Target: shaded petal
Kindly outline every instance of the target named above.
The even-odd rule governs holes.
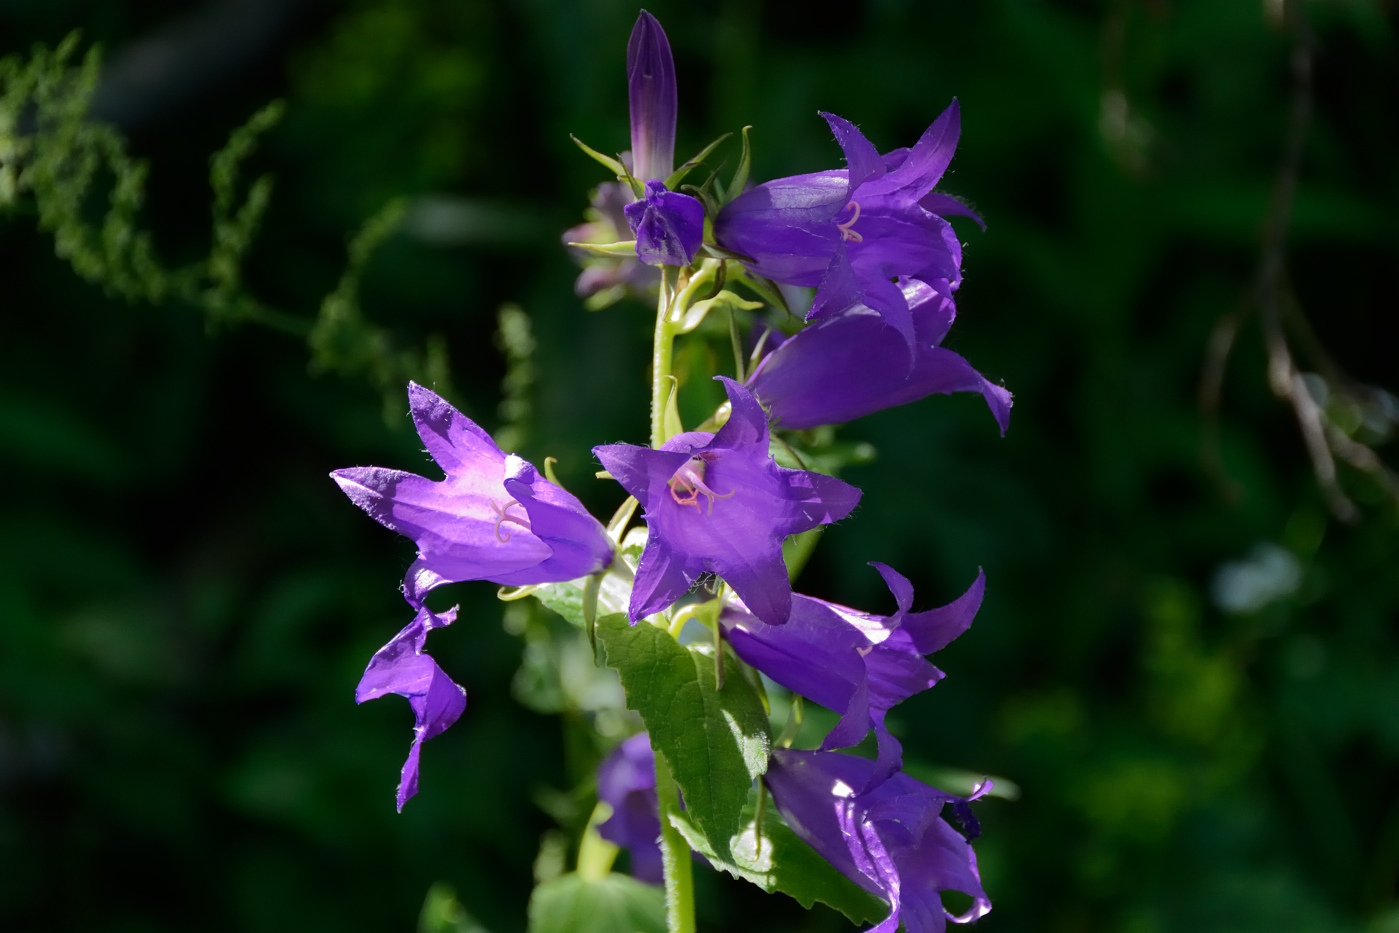
[[[677,83],[672,54],[665,32],[652,14],[642,10],[628,42],[627,68],[631,125],[631,146],[635,176],[642,181],[667,178],[673,170],[675,136],[678,106]]]
[[[331,475],[350,499],[383,525],[412,539],[425,560],[440,577],[455,582],[478,579],[491,579],[539,564],[550,556],[551,549],[526,529],[513,524],[498,526],[493,503],[499,507],[509,499],[497,478],[494,497],[489,484],[474,476],[463,476],[436,483],[414,474],[377,467],[359,467],[335,471]]]
[[[629,619],[634,624],[647,616],[664,610],[688,592],[694,580],[685,573],[686,569],[661,536],[653,532],[648,539],[637,568],[629,605]]]
[[[786,485],[787,494],[796,505],[796,511],[790,523],[781,528],[782,535],[795,534],[845,518],[859,502],[863,492],[856,487],[834,477],[809,471],[780,468],[780,475]]]
[[[549,547],[552,553],[541,563],[520,572],[521,581],[505,577],[496,581],[508,585],[524,585],[572,580],[600,571],[612,562],[613,549],[604,527],[588,513],[582,503],[565,490],[538,477],[534,467],[513,454],[506,462],[505,491],[524,508],[529,517],[531,532]]]
[[[775,422],[785,428],[800,429],[852,420],[882,409],[912,402],[931,394],[964,391],[981,392],[1003,432],[1007,428],[1012,399],[1010,392],[989,382],[957,354],[936,346],[954,312],[950,300],[938,296],[920,282],[910,281],[905,284],[905,296],[914,295],[912,312],[918,341],[912,372],[907,372],[905,342],[870,309],[858,307],[837,316],[822,319],[795,335],[766,357],[748,384]]]
[[[782,686],[833,710],[848,710],[855,694],[865,679],[865,667],[856,648],[869,644],[863,635],[850,626],[825,602],[794,593],[791,613],[785,626],[772,626],[760,621],[745,609],[731,602],[720,618],[727,640],[741,659]],[[866,722],[860,733],[861,738],[868,729]]]
[[[486,471],[503,463],[505,455],[485,431],[434,392],[411,381],[408,390],[411,416],[419,435],[432,458],[448,474],[466,471]]]
[[[821,115],[829,125],[844,153],[847,164],[849,190],[853,192],[868,180],[885,174],[885,163],[872,143],[852,123],[837,115],[822,111]]]
[[[407,697],[415,717],[414,738],[402,771],[397,796],[397,807],[401,811],[406,801],[417,793],[420,749],[423,742],[441,733],[458,719],[465,707],[465,691],[449,679],[431,657],[423,653],[427,634],[431,629],[448,626],[456,619],[456,607],[439,615],[423,607],[411,622],[373,656],[356,690],[356,702],[360,703],[392,693]]]
[[[724,567],[716,569],[744,603],[752,614],[769,625],[780,626],[787,622],[792,609],[792,590],[789,576],[779,545],[764,548],[742,561],[728,561]]]
[[[901,621],[901,627],[909,636],[920,654],[929,654],[940,650],[967,630],[978,611],[984,595],[985,585],[984,572],[979,571],[977,578],[965,593],[955,601],[942,607],[922,612],[905,614]]]
[[[841,170],[783,178],[759,185],[740,195],[722,209],[715,220],[714,236],[721,246],[752,258],[746,265],[759,275],[787,284],[815,287],[819,284],[842,238],[834,219],[848,204],[848,174]]]
[[[871,194],[899,195],[910,200],[917,200],[930,192],[944,174],[955,152],[960,134],[960,105],[955,99],[925,132],[898,167],[882,177],[874,179],[853,194],[857,198]]]
[[[854,271],[846,244],[841,241],[822,277],[807,317],[809,321],[827,317],[861,303],[864,297],[863,288]]]
[[[768,415],[749,390],[728,376],[719,375],[713,378],[722,382],[731,405],[731,415],[713,439],[712,446],[716,448],[743,449],[758,449],[766,456],[769,446]]]
[[[643,509],[650,508],[650,494],[653,474],[668,479],[691,457],[688,450],[674,451],[658,450],[626,443],[596,446],[592,452],[602,465],[627,492],[636,498]]]
[[[987,228],[984,220],[973,210],[961,201],[950,195],[933,191],[918,200],[919,205],[929,212],[943,217],[954,216],[965,216],[975,221],[983,231]]]

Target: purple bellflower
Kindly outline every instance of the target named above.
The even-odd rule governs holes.
[[[659,843],[660,829],[654,755],[647,733],[641,733],[625,740],[602,762],[597,773],[597,797],[612,808],[612,815],[596,828],[604,839],[629,850],[633,877],[648,883],[661,884],[663,880],[662,856]]]
[[[746,383],[779,426],[793,430],[844,422],[887,408],[913,402],[931,394],[969,391],[982,393],[1003,434],[1008,426],[1012,397],[1009,391],[988,381],[961,356],[940,346],[957,313],[946,282],[930,283],[903,277],[899,284],[911,314],[915,337],[913,366],[908,368],[908,348],[899,332],[884,325],[881,314],[862,303],[811,324],[767,354]]]
[[[424,607],[409,624],[373,656],[355,692],[356,703],[361,703],[389,694],[397,694],[408,699],[415,717],[414,738],[402,770],[396,800],[399,812],[418,789],[419,761],[422,743],[444,731],[456,721],[464,710],[466,702],[465,691],[451,680],[424,650],[427,632],[452,624],[456,617],[456,608],[437,614]]]
[[[701,245],[704,223],[704,208],[700,201],[691,196],[669,191],[661,181],[650,180],[645,183],[645,194],[641,199],[625,206],[624,211],[627,222],[635,238],[637,257],[648,265],[687,266],[692,262]]]
[[[720,245],[751,258],[749,269],[779,283],[818,288],[808,321],[835,314],[860,303],[875,311],[913,347],[916,335],[909,303],[894,279],[908,277],[928,283],[943,281],[947,290],[955,290],[961,283],[961,245],[953,228],[941,215],[975,215],[950,196],[932,192],[952,159],[960,132],[960,111],[955,100],[910,149],[897,149],[882,156],[854,125],[834,114],[823,114],[845,154],[848,168],[777,179],[754,187],[723,207],[715,221],[715,238]]]
[[[633,174],[645,187],[641,199],[626,206],[624,215],[636,241],[636,253],[641,262],[650,265],[688,266],[701,246],[704,221],[704,206],[693,196],[667,190],[664,181],[673,173],[678,101],[676,74],[670,47],[664,31],[655,17],[643,9],[639,15],[628,44],[628,72]]]
[[[785,687],[843,715],[821,746],[824,751],[856,745],[874,728],[879,756],[869,778],[874,783],[884,780],[902,766],[902,746],[887,730],[884,717],[890,708],[937,683],[945,675],[923,657],[944,647],[969,628],[985,593],[983,573],[953,604],[921,612],[911,612],[913,588],[907,579],[883,564],[874,563],[897,600],[898,612],[886,618],[798,594],[794,598],[789,622],[779,627],[765,624],[740,607],[731,604],[720,617],[727,640],[741,659]]]
[[[418,384],[409,384],[410,413],[427,451],[447,475],[438,482],[407,472],[377,467],[340,469],[331,474],[344,492],[376,521],[414,540],[419,554],[405,576],[404,593],[410,604],[419,609],[428,591],[447,583],[480,579],[515,586],[572,580],[601,570],[611,563],[613,548],[603,526],[568,492],[539,476],[534,467],[517,456],[504,454],[486,432],[433,392]]]
[[[734,590],[752,614],[772,626],[785,623],[791,611],[792,591],[780,548],[784,537],[844,518],[858,502],[861,491],[837,479],[818,473],[779,467],[770,455],[767,416],[750,392],[731,379],[720,377],[725,386],[733,412],[718,433],[692,432],[677,435],[657,450],[623,443],[593,448],[600,462],[643,507],[649,535],[637,572],[628,610],[632,622],[671,606],[706,572],[718,573]]]
[[[791,829],[851,880],[888,901],[891,914],[868,933],[894,933],[902,924],[907,933],[943,933],[947,919],[964,924],[985,915],[992,907],[980,881],[976,858],[970,843],[980,832],[966,799],[950,795],[915,780],[900,772],[868,791],[857,790],[868,783],[874,762],[840,753],[774,748],[765,780],[780,812]],[[939,892],[952,889],[970,896],[974,901],[966,912],[957,916],[945,910]],[[963,836],[941,816],[946,804],[967,835]],[[989,791],[989,781],[971,799]]]

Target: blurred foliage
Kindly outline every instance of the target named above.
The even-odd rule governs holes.
[[[618,504],[615,487],[592,480],[591,444],[644,437],[649,310],[629,302],[588,314],[571,293],[572,268],[554,236],[579,218],[599,171],[569,143],[569,132],[611,151],[626,145],[624,50],[634,6],[549,0],[310,1],[226,78],[122,135],[83,120],[85,94],[102,73],[77,61],[44,90],[55,109],[10,106],[0,134],[4,340],[0,340],[0,464],[13,489],[0,522],[0,920],[4,930],[286,930],[523,929],[541,833],[556,877],[563,869],[552,821],[596,758],[569,718],[589,715],[580,687],[542,688],[518,671],[539,617],[504,627],[489,587],[458,587],[462,620],[434,644],[443,666],[471,692],[463,721],[427,747],[421,795],[398,817],[391,796],[410,733],[403,703],[351,704],[363,662],[407,617],[395,586],[412,550],[346,504],[324,473],[357,462],[414,468],[424,460],[396,394],[407,373],[442,382],[451,348],[454,397],[491,429],[512,424],[528,457],[557,456],[559,477],[604,516]],[[824,535],[800,584],[810,594],[887,612],[870,560],[886,561],[914,579],[923,606],[944,603],[985,566],[989,596],[975,627],[938,659],[949,679],[895,711],[911,762],[1011,777],[1022,798],[984,801],[979,856],[995,911],[978,925],[987,931],[1399,930],[1399,520],[1381,485],[1343,465],[1340,480],[1363,514],[1353,526],[1329,519],[1290,409],[1271,396],[1257,325],[1245,325],[1224,379],[1213,472],[1196,391],[1211,330],[1250,290],[1288,122],[1290,40],[1275,0],[987,0],[979,2],[728,0],[712,5],[651,4],[671,35],[681,81],[681,153],[751,123],[756,179],[839,164],[818,107],[853,118],[882,149],[909,143],[954,94],[963,104],[965,135],[947,187],[974,202],[990,229],[967,228],[967,279],[950,345],[1017,393],[1011,431],[1002,441],[976,398],[935,398],[842,428],[841,441],[880,456],[843,474],[868,491],[857,515]],[[1323,346],[1360,381],[1396,389],[1399,333],[1391,278],[1399,262],[1399,12],[1379,0],[1311,0],[1316,89],[1287,252],[1288,286]],[[52,49],[79,26],[112,63],[209,8],[165,0],[51,0],[0,5],[7,94],[36,41]],[[699,877],[702,927],[839,931],[845,921],[710,872]],[[234,314],[206,334],[209,295],[247,295],[288,315],[311,348]],[[287,107],[256,153],[226,143],[273,99]],[[726,366],[725,342],[699,332],[679,345],[695,372]],[[266,185],[210,194],[210,152]],[[20,182],[21,159],[92,183]],[[380,209],[402,197],[400,225]]]

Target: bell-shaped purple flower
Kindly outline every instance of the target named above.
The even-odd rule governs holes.
[[[769,412],[774,423],[784,428],[799,429],[844,422],[887,408],[910,403],[932,394],[969,391],[982,393],[1003,434],[1008,426],[1012,397],[1009,391],[988,381],[961,356],[940,346],[957,313],[946,282],[931,284],[906,277],[900,281],[902,294],[909,308],[915,335],[912,367],[908,367],[909,349],[898,331],[885,326],[880,314],[862,303],[812,323],[766,355],[746,383]]]
[[[783,686],[843,715],[821,746],[824,751],[856,745],[873,729],[877,738],[878,758],[869,780],[882,781],[902,766],[902,747],[884,725],[888,709],[937,683],[945,675],[923,657],[944,647],[969,628],[984,594],[984,575],[980,574],[968,590],[952,604],[921,612],[911,612],[913,589],[908,580],[888,566],[874,563],[894,595],[899,609],[891,616],[874,615],[798,594],[794,596],[791,616],[783,627],[767,625],[740,607],[731,604],[720,617],[727,640],[741,659]]]
[[[612,808],[612,815],[597,827],[599,834],[605,839],[629,850],[633,877],[648,883],[661,884],[663,880],[662,854],[659,843],[660,831],[654,755],[647,733],[640,733],[622,742],[600,765],[597,774],[597,797]]]
[[[658,450],[621,443],[593,448],[600,462],[643,507],[649,533],[636,575],[628,612],[633,622],[668,607],[691,588],[703,573],[715,572],[729,584],[753,614],[768,624],[782,625],[791,612],[792,591],[780,548],[784,538],[845,517],[859,501],[861,491],[831,476],[779,467],[770,455],[767,416],[749,391],[730,379],[722,377],[733,411],[719,433],[691,432],[675,436]]]
[[[644,197],[625,206],[624,211],[627,222],[636,240],[636,252],[639,259],[648,265],[688,266],[693,260],[702,242],[704,222],[704,207],[698,199],[685,194],[669,191],[661,181],[646,181]]]
[[[676,74],[670,47],[664,29],[651,13],[641,10],[628,43],[627,65],[631,127],[632,153],[635,177],[643,182],[666,179],[673,172],[678,103]]]
[[[962,924],[984,916],[992,907],[980,881],[976,858],[970,843],[980,832],[966,799],[948,794],[899,773],[863,793],[875,765],[870,761],[840,753],[774,748],[765,780],[784,819],[792,830],[850,879],[889,902],[891,914],[868,933],[894,933],[902,925],[906,933],[943,933],[947,919]],[[956,916],[943,907],[940,891],[956,890],[973,898],[971,908]],[[967,834],[960,833],[941,816],[946,806]]]
[[[428,592],[444,583],[483,580],[514,586],[565,581],[597,572],[611,563],[613,548],[605,530],[570,493],[540,477],[533,466],[515,455],[505,455],[485,431],[429,389],[410,383],[409,394],[411,416],[428,452],[447,475],[438,482],[407,472],[377,467],[360,467],[338,470],[330,474],[350,499],[385,526],[414,540],[419,554],[405,576],[404,596],[417,609]]]
[[[437,614],[424,607],[420,609],[413,620],[372,657],[355,692],[356,703],[360,703],[389,694],[397,694],[408,699],[415,717],[414,738],[402,770],[396,801],[399,812],[418,789],[419,761],[422,743],[444,731],[457,720],[465,708],[466,692],[451,680],[424,650],[428,631],[452,624],[456,617],[456,608]]]
[[[714,222],[717,243],[752,259],[747,265],[758,274],[778,282],[818,288],[808,319],[818,319],[860,304],[874,310],[913,347],[916,337],[909,305],[895,279],[907,277],[926,282],[945,281],[954,291],[961,283],[961,246],[953,228],[940,214],[972,214],[955,199],[932,192],[953,157],[960,131],[959,109],[955,100],[912,147],[881,155],[853,124],[833,114],[824,114],[846,156],[847,168],[779,179],[754,187],[724,207]]]

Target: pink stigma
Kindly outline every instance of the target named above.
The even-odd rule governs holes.
[[[699,457],[694,457],[681,466],[668,482],[672,498],[680,506],[693,506],[700,512],[699,500],[701,496],[708,497],[707,514],[712,514],[714,500],[731,498],[737,490],[724,494],[717,493],[704,483],[705,460]]]
[[[509,514],[510,509],[520,504],[511,498],[504,507],[497,505],[494,500],[489,500],[492,508],[497,516],[494,527],[495,538],[501,543],[508,543],[511,538],[511,533],[507,528],[502,534],[502,525],[506,522],[511,522],[530,531],[528,519],[517,518]]]
[[[852,229],[854,225],[860,216],[861,210],[859,203],[852,200],[847,206],[853,208],[853,214],[849,220],[836,226],[841,232],[842,240],[860,243],[863,239],[861,234]]]

